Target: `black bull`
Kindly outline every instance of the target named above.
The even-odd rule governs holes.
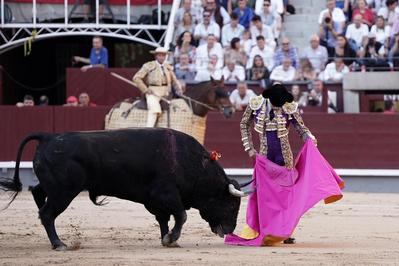
[[[62,250],[67,247],[58,237],[54,223],[57,216],[61,214],[81,191],[88,190],[91,201],[97,205],[102,204],[96,201],[98,196],[111,196],[144,204],[145,208],[154,215],[160,226],[162,245],[173,247],[180,236],[182,227],[186,220],[186,211],[192,207],[198,209],[202,218],[208,222],[213,232],[221,236],[234,232],[240,204],[240,186],[236,181],[228,179],[224,171],[218,162],[211,160],[209,153],[193,138],[183,133],[168,129],[127,129],[115,131],[73,132],[61,134],[38,133],[27,136],[21,143],[18,152],[14,179],[0,178],[0,188],[6,191],[14,191],[13,201],[22,187],[19,177],[19,164],[25,144],[32,140],[38,140],[38,144],[32,165],[40,183],[32,189],[33,197],[39,209],[39,216],[54,249]],[[169,232],[168,224],[171,214],[176,222],[173,229]]]

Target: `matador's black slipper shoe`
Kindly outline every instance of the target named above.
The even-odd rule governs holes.
[[[282,242],[285,244],[295,244],[296,242],[295,238],[288,238]]]

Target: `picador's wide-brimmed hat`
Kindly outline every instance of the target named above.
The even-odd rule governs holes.
[[[167,54],[169,53],[168,49],[167,49],[163,47],[158,47],[154,50],[150,51],[151,54]]]
[[[293,101],[294,100],[293,95],[289,92],[288,91],[284,85],[280,83],[275,83],[269,87],[265,90],[263,91],[262,96],[265,98],[269,99],[272,105],[278,107],[282,107],[285,103],[289,103]]]

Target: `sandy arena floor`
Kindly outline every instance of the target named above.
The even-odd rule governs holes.
[[[154,219],[141,205],[112,198],[107,206],[97,207],[92,204],[85,193],[77,197],[68,209],[57,219],[57,226],[60,237],[66,243],[75,247],[74,251],[57,252],[52,251],[42,226],[37,218],[37,209],[29,192],[23,192],[8,209],[0,213],[0,264],[5,265],[218,265],[279,265],[283,264],[330,265],[399,265],[399,194],[381,194],[347,193],[340,202],[330,205],[319,204],[303,217],[296,231],[297,244],[257,248],[225,246],[221,238],[212,234],[207,224],[200,217],[196,210],[190,210],[188,219],[179,242],[182,247],[170,249],[161,247],[159,236],[159,228]],[[243,226],[246,204],[245,199],[241,207],[238,229]],[[5,198],[3,194],[0,202],[3,207]]]

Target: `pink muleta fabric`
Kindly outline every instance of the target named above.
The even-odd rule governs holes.
[[[296,158],[294,169],[289,170],[272,162],[263,156],[257,154],[254,172],[254,181],[252,185],[256,187],[256,191],[250,196],[248,204],[246,218],[247,224],[251,231],[256,231],[257,237],[251,239],[247,239],[233,234],[225,237],[225,244],[252,246],[272,245],[285,239],[291,236],[301,217],[304,213],[320,201],[324,199],[326,204],[334,202],[342,198],[342,194],[341,190],[344,185],[343,180],[338,176],[329,163],[325,160],[311,140],[307,140]]]

